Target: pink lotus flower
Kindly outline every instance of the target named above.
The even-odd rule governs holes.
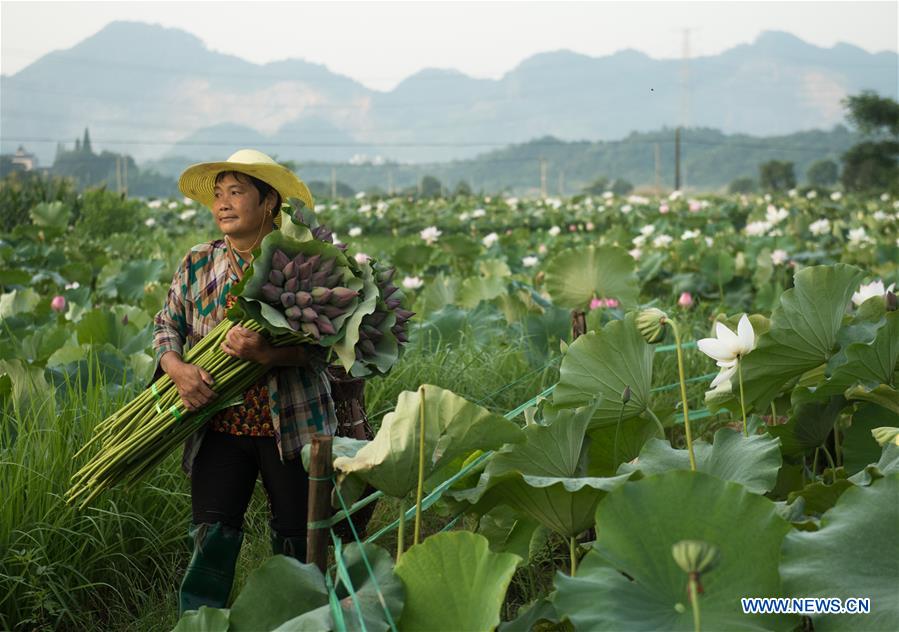
[[[693,304],[693,300],[692,295],[688,292],[682,292],[678,300],[678,305],[683,308],[690,308]]]
[[[52,299],[51,304],[51,309],[57,312],[61,312],[65,311],[66,307],[66,298],[60,295],[57,295]]]

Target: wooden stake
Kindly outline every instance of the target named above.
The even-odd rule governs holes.
[[[328,435],[316,434],[313,438],[311,449],[311,456],[309,474],[309,486],[307,522],[310,524],[326,520],[332,516],[331,498],[333,466],[332,455],[332,436]],[[316,564],[323,573],[326,571],[328,554],[328,527],[323,527],[307,528],[307,555],[306,562]]]

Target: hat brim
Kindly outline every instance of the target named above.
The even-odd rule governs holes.
[[[214,202],[214,189],[216,176],[223,171],[237,171],[258,178],[276,189],[285,203],[291,198],[299,198],[309,209],[314,206],[313,198],[306,184],[287,168],[276,164],[257,164],[222,161],[218,162],[200,163],[192,165],[183,172],[178,183],[180,191],[187,197],[198,202],[211,209]]]

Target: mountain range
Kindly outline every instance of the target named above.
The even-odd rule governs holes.
[[[844,121],[843,97],[867,89],[895,98],[899,89],[899,55],[893,52],[871,53],[846,43],[822,49],[785,32],[763,32],[754,42],[690,61],[685,93],[682,60],[654,59],[632,49],[596,58],[564,50],[535,54],[497,80],[471,78],[455,70],[427,69],[408,77],[389,92],[373,90],[320,64],[293,59],[259,65],[208,49],[200,39],[182,30],[135,22],[114,22],[73,47],[48,54],[13,75],[0,77],[1,150],[7,154],[23,144],[45,164],[51,162],[59,142],[71,143],[89,126],[95,147],[130,154],[140,161],[220,159],[243,146],[257,147],[283,160],[345,162],[361,155],[405,162],[436,162],[465,159],[546,136],[567,141],[607,141],[683,123],[731,134],[774,136],[812,129],[828,129]]]

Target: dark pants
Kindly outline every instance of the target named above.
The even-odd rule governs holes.
[[[191,476],[192,515],[194,524],[219,522],[236,529],[242,529],[244,517],[260,472],[269,503],[271,529],[278,535],[285,538],[306,535],[308,484],[308,476],[299,458],[281,462],[274,437],[239,436],[209,430],[205,434],[199,451],[194,460]]]

